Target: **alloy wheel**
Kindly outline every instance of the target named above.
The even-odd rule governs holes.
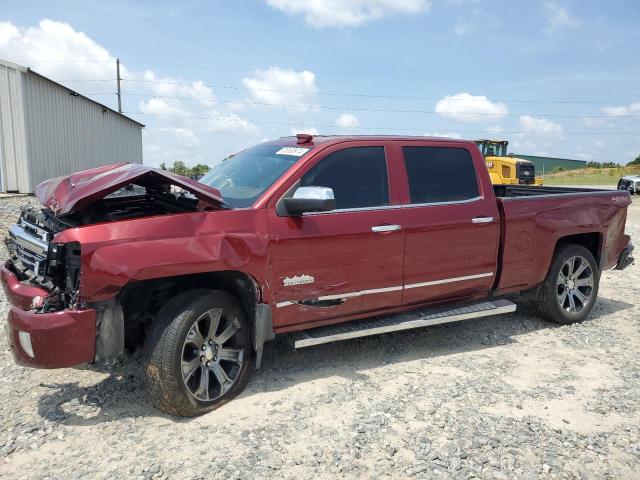
[[[590,264],[587,259],[581,256],[574,256],[566,260],[559,272],[557,282],[557,298],[561,308],[569,313],[578,313],[582,311],[589,302],[592,296],[594,285],[594,273]]]
[[[190,394],[198,400],[205,402],[214,401],[226,393],[234,384],[241,370],[245,356],[245,339],[239,321],[235,316],[228,318],[222,308],[208,310],[194,322],[189,331],[183,345],[181,363],[181,369],[183,382]]]

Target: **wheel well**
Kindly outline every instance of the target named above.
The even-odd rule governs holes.
[[[577,234],[559,239],[556,245],[555,251],[557,251],[559,247],[569,244],[576,244],[581,245],[588,249],[593,255],[599,267],[601,266],[601,258],[602,236],[596,232],[591,233]]]
[[[124,286],[117,298],[123,308],[125,327],[125,346],[131,351],[143,346],[147,328],[152,321],[156,314],[165,303],[176,295],[189,290],[207,288],[225,291],[233,296],[238,300],[251,324],[255,321],[256,313],[256,306],[261,297],[259,286],[251,276],[242,272],[234,271],[223,271],[207,273],[186,275],[132,282]]]

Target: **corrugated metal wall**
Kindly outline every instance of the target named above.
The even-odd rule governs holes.
[[[27,154],[24,111],[23,105],[24,95],[23,89],[25,74],[19,70],[0,64],[0,191],[20,191],[27,192],[30,188],[28,175]]]
[[[29,192],[43,180],[98,166],[119,162],[142,163],[142,128],[130,120],[83,97],[73,95],[67,90],[39,75],[30,72],[24,75],[24,99],[27,145],[29,157]]]
[[[514,152],[513,156],[516,157],[532,161],[535,167],[536,175],[548,174],[553,173],[554,169],[561,168],[565,170],[570,170],[582,168],[586,168],[586,162],[579,160],[548,157],[516,154]]]

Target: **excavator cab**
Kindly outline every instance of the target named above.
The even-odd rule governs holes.
[[[541,177],[535,177],[535,168],[532,162],[515,157],[509,156],[507,153],[508,141],[500,140],[495,140],[482,139],[474,141],[485,158],[486,165],[488,169],[492,183],[498,185],[534,185],[539,186],[543,183]]]

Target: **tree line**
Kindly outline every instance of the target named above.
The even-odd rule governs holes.
[[[618,168],[622,165],[612,162],[604,162],[588,161],[586,165],[589,168]],[[635,159],[626,164],[626,166],[631,166],[640,165],[640,154]]]
[[[161,170],[169,171],[189,178],[199,178],[206,174],[210,169],[209,165],[202,164],[198,164],[193,167],[189,167],[182,161],[175,161],[171,167],[167,167],[164,161],[160,165]]]

